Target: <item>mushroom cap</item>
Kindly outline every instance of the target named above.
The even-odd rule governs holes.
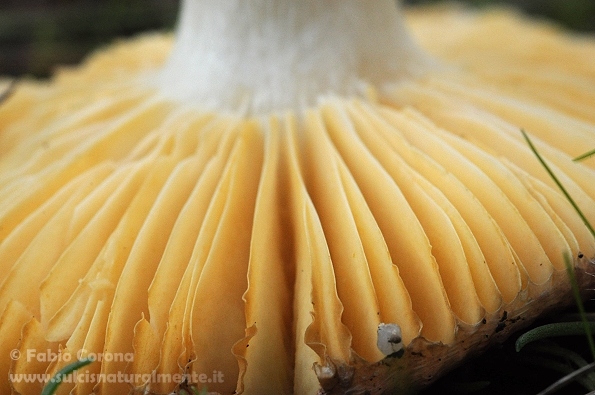
[[[547,24],[528,21],[509,11],[473,12],[450,8],[431,8],[407,13],[415,37],[432,55],[451,65],[371,91],[366,97],[325,96],[319,103],[298,113],[291,111],[250,116],[201,109],[171,100],[146,82],[165,64],[173,38],[154,33],[116,44],[93,55],[81,67],[60,70],[50,82],[22,81],[0,104],[0,273],[0,392],[36,393],[43,383],[5,380],[9,374],[52,373],[85,354],[101,359],[85,368],[87,376],[127,374],[124,380],[64,382],[62,392],[112,394],[135,390],[164,395],[178,388],[181,377],[220,393],[282,394],[388,393],[411,390],[427,384],[465,357],[497,342],[550,308],[571,301],[563,254],[572,255],[581,285],[592,284],[595,240],[525,144],[519,129],[526,130],[588,219],[595,224],[595,163],[570,160],[590,148],[595,140],[595,40],[564,33]]]

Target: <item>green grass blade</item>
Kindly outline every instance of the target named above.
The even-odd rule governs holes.
[[[595,360],[595,344],[593,341],[593,331],[595,327],[592,328],[592,323],[589,323],[580,293],[580,291],[574,270],[574,267],[571,256],[566,252],[564,255],[564,262],[566,265],[566,269],[572,290],[581,319],[580,326],[581,324],[583,332],[587,337],[587,339],[593,360]],[[539,153],[537,149],[525,131],[521,128],[521,132],[527,143],[543,167],[548,173],[552,179],[560,189],[591,233],[595,238],[595,231],[592,226],[574,200]],[[519,345],[520,337],[517,341],[517,352]],[[555,325],[564,325],[564,323],[560,323]],[[579,324],[577,323],[566,323],[569,324]]]
[[[517,340],[515,344],[515,348],[517,352],[521,351],[526,345],[535,341],[553,337],[573,336],[584,335],[588,333],[583,321],[579,322],[567,322],[547,324],[532,329],[522,334]],[[590,332],[595,329],[595,323],[587,323],[588,331]]]
[[[581,318],[581,324],[588,341],[590,350],[594,360],[595,360],[595,345],[592,334],[594,329],[590,326],[593,324],[589,322],[586,315],[574,269],[573,261],[568,252],[564,252],[564,259],[568,275],[570,280],[573,293]],[[553,172],[539,153],[534,145],[525,131],[521,129],[521,132],[526,141],[533,152],[542,165],[576,211],[585,225],[589,230],[593,237],[595,237],[595,231],[578,206]]]
[[[585,358],[578,352],[568,348],[559,345],[551,340],[543,340],[527,346],[532,354],[541,354],[553,358],[557,358],[567,362],[572,366],[579,368],[589,364]],[[595,388],[595,376],[593,376],[593,382]]]
[[[53,395],[61,383],[64,377],[85,366],[88,365],[95,360],[92,358],[83,358],[85,359],[78,360],[66,366],[56,373],[56,375],[47,383],[42,392],[41,395]]]
[[[539,357],[527,357],[523,358],[524,362],[537,368],[550,370],[554,372],[557,372],[565,376],[570,376],[572,380],[565,380],[565,382],[574,381],[578,383],[588,391],[594,391],[593,384],[583,376],[583,375],[589,371],[589,367],[583,370],[579,369],[581,373],[576,374],[577,370],[565,363],[549,359],[541,356]],[[539,394],[543,394],[543,391]],[[544,392],[548,393],[552,392]]]
[[[584,366],[570,373],[558,380],[537,395],[548,395],[553,394],[564,387],[569,384],[573,381],[578,380],[581,376],[585,374],[594,368],[595,368],[595,362]]]
[[[521,129],[522,134],[531,149],[537,158],[553,180],[565,196],[579,216],[585,225],[589,230],[593,237],[595,237],[595,231],[572,197],[569,194],[556,176],[539,153],[533,144],[529,137],[525,131]]]
[[[595,362],[595,344],[593,338],[593,332],[594,328],[592,327],[593,323],[588,321],[580,293],[580,291],[576,277],[572,260],[569,253],[564,253],[564,259],[565,263],[567,272],[570,279],[574,297],[581,317],[581,322],[583,326],[589,345],[590,350]]]
[[[594,149],[577,157],[572,160],[575,161],[580,161],[588,158],[594,155],[595,155],[595,149]]]

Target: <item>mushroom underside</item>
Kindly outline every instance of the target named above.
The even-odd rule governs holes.
[[[114,394],[138,391],[167,395],[186,379],[223,394],[387,393],[421,388],[468,355],[481,351],[548,309],[571,302],[563,255],[572,256],[583,290],[592,286],[595,240],[523,140],[520,130],[525,129],[590,222],[595,223],[594,162],[571,160],[593,147],[595,138],[595,41],[563,34],[547,24],[528,22],[508,12],[475,13],[449,9],[428,9],[407,14],[415,36],[429,52],[453,66],[372,90],[366,98],[327,96],[301,113],[287,112],[247,117],[232,113],[201,110],[166,99],[147,82],[166,61],[173,38],[155,34],[116,44],[94,55],[81,68],[60,70],[51,82],[20,81],[0,104],[0,273],[0,393],[38,393],[44,382],[18,381],[14,375],[45,373],[51,376],[74,359],[90,354],[103,359],[84,368],[86,376],[106,379],[63,383],[59,392]],[[377,343],[380,324],[398,324],[405,353],[385,355]]]

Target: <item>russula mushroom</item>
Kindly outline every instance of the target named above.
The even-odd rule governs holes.
[[[192,382],[217,393],[274,394],[377,394],[418,389],[471,353],[478,352],[536,318],[542,311],[570,300],[563,253],[573,256],[580,284],[590,283],[595,240],[531,153],[519,131],[524,128],[591,221],[595,222],[594,162],[573,163],[570,159],[593,146],[595,139],[595,40],[567,35],[546,24],[527,21],[514,13],[499,11],[479,13],[450,8],[414,9],[407,14],[411,37],[393,0],[307,0],[245,1],[184,0],[176,38],[152,33],[99,51],[78,68],[60,70],[50,82],[20,81],[0,105],[0,350],[0,393],[36,394],[44,383],[24,381],[22,374],[53,374],[77,358],[92,355],[97,361],[81,370],[79,379],[63,383],[59,393],[123,394],[132,391],[164,395]]]

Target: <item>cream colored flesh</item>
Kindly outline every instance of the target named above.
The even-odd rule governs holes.
[[[322,59],[335,49],[330,41],[305,66],[306,76],[319,89],[299,93],[284,62],[273,62],[250,82],[245,75],[227,75],[235,88],[213,81],[178,92],[185,73],[210,73],[206,70],[176,69],[185,40],[174,44],[170,36],[151,35],[117,45],[95,55],[82,68],[62,71],[48,84],[22,80],[0,107],[0,393],[36,393],[40,383],[9,383],[8,373],[55,373],[67,364],[66,359],[29,363],[7,359],[11,350],[46,349],[64,356],[80,352],[134,355],[131,361],[101,361],[88,366],[89,374],[137,374],[131,383],[65,383],[59,393],[125,394],[132,389],[166,395],[180,388],[173,382],[154,382],[149,375],[207,374],[210,392],[255,394],[315,394],[322,386],[328,394],[344,391],[354,378],[401,361],[404,365],[387,375],[415,388],[407,377],[433,377],[450,366],[430,352],[423,366],[407,365],[422,339],[451,346],[455,356],[464,340],[495,335],[481,332],[507,315],[532,320],[542,297],[567,290],[562,254],[570,251],[579,270],[588,270],[595,255],[595,240],[528,148],[519,131],[524,128],[589,219],[595,223],[595,161],[572,162],[572,157],[594,147],[595,41],[578,40],[500,12],[477,14],[446,10],[409,13],[413,36],[446,66],[412,73],[411,64],[429,65],[408,44],[381,55],[406,58],[398,68],[372,67],[378,53],[364,50],[379,31],[335,37],[361,2],[349,1],[340,17],[315,34],[301,32],[304,14],[276,45],[282,46],[299,35],[305,47],[327,31],[341,51],[355,44],[361,57],[339,65],[335,57],[322,66]],[[376,344],[379,324],[399,325],[405,350],[404,359],[387,358]],[[392,23],[399,14],[381,15],[391,2],[386,0],[367,16]],[[268,97],[270,71],[282,72],[277,92]],[[272,13],[308,11],[282,0]],[[333,65],[339,77],[324,81]],[[239,35],[239,26],[221,26]]]

